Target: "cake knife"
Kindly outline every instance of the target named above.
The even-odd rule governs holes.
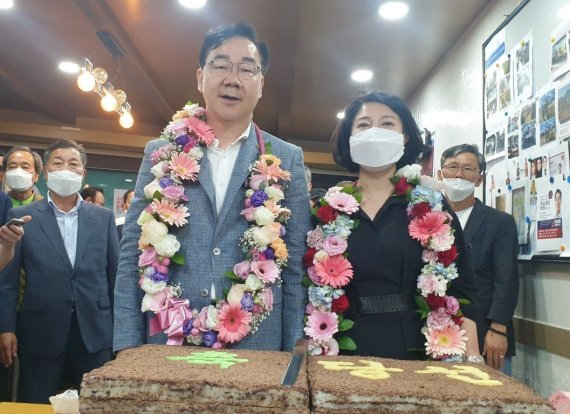
[[[305,339],[299,339],[296,343],[289,363],[286,371],[282,379],[281,384],[283,386],[292,386],[296,381],[301,366],[305,355],[307,351],[308,341]]]

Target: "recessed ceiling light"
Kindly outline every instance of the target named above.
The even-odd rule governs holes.
[[[568,6],[561,8],[557,13],[558,17],[559,17],[566,20],[570,20],[570,6]]]
[[[351,74],[351,78],[355,81],[360,82],[366,82],[370,80],[373,76],[373,75],[372,71],[368,70],[356,70]]]
[[[68,61],[62,61],[64,62],[60,62],[58,66],[60,70],[66,73],[72,73],[70,74],[78,73],[80,69],[78,64]]]
[[[0,0],[0,9],[9,9],[13,7],[14,5],[14,1],[12,0]]]
[[[198,9],[202,7],[206,4],[207,0],[178,0],[181,5],[188,8],[194,9]]]
[[[389,20],[397,20],[403,18],[409,11],[409,6],[405,2],[395,1],[391,1],[382,4],[378,10],[379,15],[383,18]]]
[[[127,182],[133,182],[133,179],[127,178],[124,180]]]
[[[339,111],[336,116],[339,119],[344,119],[345,116],[345,112],[343,111]]]

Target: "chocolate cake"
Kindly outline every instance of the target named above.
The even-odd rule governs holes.
[[[126,350],[115,360],[84,375],[81,389],[80,410],[81,414],[104,413],[124,414],[131,413],[228,413],[286,413],[297,414],[309,412],[308,384],[305,363],[301,368],[297,381],[292,387],[281,387],[280,383],[289,362],[291,354],[283,352],[232,350],[214,350],[196,347],[147,345]]]
[[[507,376],[487,366],[468,364],[455,364],[436,362],[405,361],[367,357],[310,357],[308,365],[312,412],[321,414],[344,413],[367,413],[372,414],[411,413],[450,414],[523,413],[527,414],[554,413],[543,398],[536,395],[531,389]]]

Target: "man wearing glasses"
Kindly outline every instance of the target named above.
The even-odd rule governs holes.
[[[438,178],[443,181],[445,195],[460,221],[468,250],[467,255],[480,288],[480,309],[486,317],[486,326],[479,328],[479,339],[485,341],[480,345],[486,358],[487,364],[508,374],[512,374],[511,357],[515,355],[515,346],[512,320],[518,297],[518,272],[517,268],[518,246],[518,238],[516,225],[512,216],[485,205],[474,196],[474,190],[483,182],[486,161],[475,145],[464,144],[449,148],[443,152],[441,159],[441,169],[438,173]]]
[[[223,298],[223,292],[231,287],[231,282],[224,275],[245,258],[239,245],[239,241],[249,224],[240,213],[244,210],[245,182],[249,174],[249,166],[260,157],[259,140],[271,145],[273,155],[281,159],[281,168],[291,172],[291,180],[284,192],[284,199],[281,204],[292,211],[284,238],[289,254],[287,265],[281,274],[282,286],[273,288],[274,299],[272,312],[261,324],[255,335],[247,335],[236,347],[250,349],[291,350],[296,340],[303,336],[303,321],[305,305],[305,291],[302,285],[302,259],[305,249],[305,238],[310,225],[309,200],[301,148],[285,142],[258,129],[252,121],[254,109],[262,95],[264,79],[269,63],[269,52],[266,44],[258,40],[253,29],[247,24],[242,23],[231,26],[223,26],[210,30],[206,35],[199,54],[199,67],[197,71],[197,87],[205,99],[207,122],[215,134],[215,143],[204,151],[197,181],[185,184],[185,194],[188,198],[188,224],[175,232],[181,246],[178,252],[184,256],[186,265],[169,267],[169,283],[179,283],[192,308],[201,309],[209,305],[212,300]],[[120,261],[115,290],[115,317],[114,350],[118,351],[146,343],[167,343],[165,334],[148,335],[148,323],[152,316],[141,312],[142,291],[139,286],[138,267],[138,243],[141,233],[137,220],[141,212],[148,204],[144,195],[144,187],[156,178],[151,174],[151,154],[166,143],[160,140],[148,142],[135,189],[135,194],[124,226]]]

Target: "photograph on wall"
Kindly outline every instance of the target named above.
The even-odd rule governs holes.
[[[519,156],[520,151],[519,148],[519,134],[517,131],[516,133],[509,135],[508,140],[507,138],[508,144],[508,158],[511,159]]]
[[[555,80],[570,70],[570,63],[568,47],[569,43],[569,38],[570,22],[565,22],[552,32],[551,37],[551,63],[550,67],[551,73],[551,80]]]
[[[521,147],[523,150],[528,149],[536,145],[536,101],[534,100],[527,103],[522,106],[520,112],[521,136]]]
[[[532,62],[533,58],[532,51],[532,33],[530,33],[521,40],[515,48],[514,54],[510,54],[515,57],[515,62],[514,66],[515,70],[514,74],[515,96],[515,102],[519,102],[532,96],[533,84],[533,66]]]
[[[558,139],[566,139],[570,138],[570,76],[567,75],[564,80],[559,83],[557,91],[557,123]]]
[[[507,132],[510,134],[520,129],[520,110],[516,110],[511,113],[508,117],[507,128]]]
[[[508,208],[507,197],[508,191],[505,191],[505,187],[502,187],[494,191],[495,206],[494,207],[498,210],[504,212],[509,213],[507,206]]]
[[[533,257],[536,250],[536,239],[535,235],[536,231],[536,221],[526,221],[526,243],[519,245],[519,260],[529,260]]]
[[[491,70],[487,73],[485,80],[485,91],[486,113],[486,118],[487,120],[495,116],[497,112],[498,108],[497,101],[497,84],[498,70],[494,65]]]
[[[499,158],[503,158],[506,153],[506,149],[505,136],[506,132],[504,128],[503,128],[488,135],[485,141],[485,157],[487,161],[490,161]]]
[[[512,187],[512,214],[514,219],[517,226],[517,231],[520,245],[526,243],[527,232],[526,225],[526,220],[527,216],[526,207],[527,203],[526,188],[528,188],[524,185],[516,185]]]
[[[562,194],[564,187],[558,187],[554,185],[544,185],[538,187],[538,200],[536,217],[537,219],[537,250],[542,252],[547,251],[555,251],[559,250],[562,243],[563,233],[563,229],[562,206],[564,198]]]
[[[509,160],[509,167],[506,181],[506,185],[519,183],[520,185],[521,180],[525,180],[524,169],[524,161],[521,157],[517,157]]]
[[[499,87],[499,110],[503,111],[511,106],[512,102],[511,62],[510,56],[505,56],[498,62],[499,68],[499,81],[498,79]]]
[[[553,183],[559,182],[563,183],[566,179],[568,168],[568,143],[562,143],[553,148],[550,149],[549,154],[549,166],[550,174],[553,178]]]
[[[550,143],[556,141],[556,124],[555,117],[556,113],[555,108],[555,88],[549,88],[544,93],[540,94],[538,102],[538,119],[539,123],[540,145],[545,145]]]

